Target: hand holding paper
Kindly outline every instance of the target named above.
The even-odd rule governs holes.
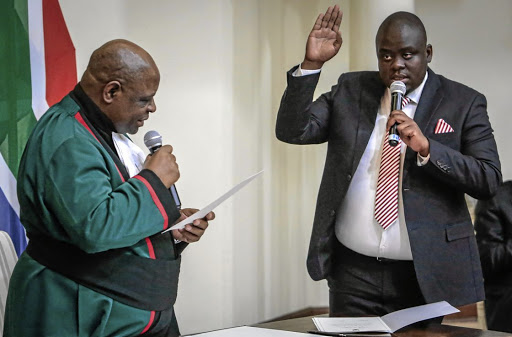
[[[172,230],[184,228],[184,226],[193,222],[194,220],[203,218],[210,212],[219,205],[237,192],[244,187],[262,173],[264,172],[261,171],[249,177],[234,187],[217,199],[199,211],[195,213],[171,227],[161,232],[162,234]]]
[[[210,221],[215,219],[215,212],[209,212],[205,217],[198,219],[194,220],[193,224],[187,225],[182,229],[179,229],[172,232],[172,235],[176,241],[177,240],[188,243],[198,242],[205,232],[208,226]],[[183,220],[191,216],[195,213],[199,211],[198,209],[187,208],[180,210],[181,214],[179,220]]]

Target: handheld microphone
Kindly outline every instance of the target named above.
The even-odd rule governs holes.
[[[402,100],[404,95],[406,91],[406,86],[403,82],[399,81],[395,81],[390,84],[391,98],[391,111],[396,110],[402,110]],[[389,138],[388,136],[389,145],[393,147],[398,145],[400,138],[397,129],[397,122],[389,129]]]
[[[147,132],[144,136],[144,143],[149,150],[151,154],[155,153],[162,145],[162,136],[156,131],[152,130]],[[169,190],[174,200],[176,205],[179,210],[181,209],[181,202],[176,189],[175,185],[173,184],[170,188]]]

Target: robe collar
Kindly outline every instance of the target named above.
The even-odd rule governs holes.
[[[85,115],[86,117],[113,151],[117,154],[117,153],[112,137],[112,132],[116,132],[115,126],[111,120],[100,109],[84,91],[79,82],[75,87],[71,93],[81,108],[81,113]]]

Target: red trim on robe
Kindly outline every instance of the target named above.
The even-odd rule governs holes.
[[[151,311],[150,315],[150,319],[148,323],[141,333],[141,335],[145,333],[147,331],[148,331],[152,324],[154,320],[155,316],[155,311]]]
[[[75,119],[90,132],[92,136],[99,142],[98,138],[96,136],[89,127],[81,115],[78,111],[75,115]],[[115,165],[117,170],[123,182],[125,182],[125,180],[116,164]]]
[[[135,176],[134,178],[138,179],[144,183],[148,189],[154,201],[161,213],[164,218],[164,229],[168,228],[168,218],[161,203],[152,187],[147,181],[147,180],[140,176]],[[99,142],[99,141],[87,124],[79,112],[75,113],[75,119],[88,130],[95,139]],[[154,249],[150,239],[146,236],[145,240],[148,248],[148,252],[151,259],[156,259]],[[148,331],[154,321],[155,315],[155,311],[150,311],[150,318],[148,323],[142,331],[141,335]],[[125,181],[116,164],[116,168],[121,177],[122,180]]]
[[[164,220],[164,224],[163,228],[164,230],[168,228],[168,217],[162,204],[153,188],[145,178],[139,175],[132,177],[143,182],[148,189],[153,200],[155,204],[159,210]]]
[[[146,236],[145,240],[147,244],[150,258],[152,259],[156,259],[156,258],[153,246],[151,241],[148,236],[147,238]]]
[[[138,179],[144,183],[148,189],[152,197],[158,208],[164,217],[165,229],[167,226],[167,215],[163,212],[163,208],[153,189],[147,180],[140,176],[135,176],[134,178]],[[148,249],[149,255],[151,259],[156,259],[156,258],[153,246],[148,236],[145,239]],[[152,324],[154,320],[155,315],[155,311],[151,311],[150,318],[148,323],[141,333],[141,335],[148,331]]]

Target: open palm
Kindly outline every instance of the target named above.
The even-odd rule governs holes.
[[[339,29],[342,18],[342,13],[337,5],[333,8],[329,7],[325,14],[320,14],[317,19],[311,32],[308,38],[306,48],[305,63],[322,67],[323,63],[329,60],[337,54],[342,44],[342,38]]]

